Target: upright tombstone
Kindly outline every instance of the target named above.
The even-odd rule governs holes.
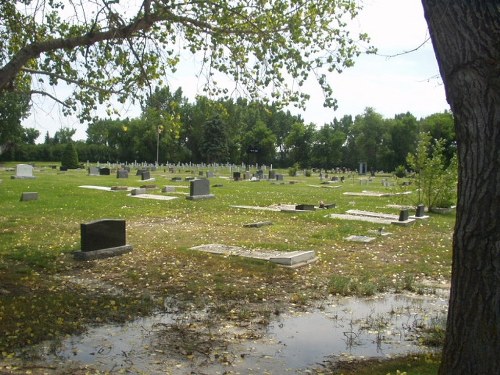
[[[425,211],[424,213],[425,206],[423,204],[419,204],[416,209],[416,212],[415,217],[420,218],[425,216]]]
[[[276,174],[275,177],[277,181],[283,181],[284,179],[284,175],[282,174]]]
[[[276,171],[272,170],[269,170],[268,176],[269,180],[274,180],[276,177]]]
[[[408,209],[404,209],[400,211],[399,217],[398,221],[401,222],[408,221],[409,219],[409,214]]]
[[[98,167],[90,167],[89,170],[89,175],[92,176],[96,176],[100,175],[100,171]]]
[[[207,171],[206,173],[206,177],[209,178],[213,178],[214,176],[214,172],[210,171]]]
[[[27,201],[38,200],[38,192],[23,192],[21,195],[20,201]]]
[[[239,181],[241,178],[241,173],[239,172],[233,172],[233,180],[235,181]]]
[[[110,173],[110,168],[104,167],[99,169],[99,174],[102,175],[108,175],[109,177]]]
[[[130,177],[128,175],[128,171],[124,169],[120,169],[122,170],[117,170],[117,176],[115,177],[120,178],[126,178]]]
[[[10,178],[14,179],[33,179],[36,177],[34,176],[33,175],[33,168],[31,165],[27,164],[18,164],[16,167],[16,174]]]
[[[251,179],[252,175],[250,171],[245,171],[244,178],[244,179],[249,180]]]
[[[210,183],[208,179],[197,179],[190,181],[190,195],[186,197],[186,199],[193,200],[210,199],[216,197],[212,194],[210,194]]]
[[[150,171],[148,170],[144,170],[143,172],[142,170],[141,176],[141,180],[150,180],[151,178]]]
[[[359,162],[359,174],[361,175],[365,175],[367,172],[367,163],[363,161],[361,162]]]
[[[81,251],[75,252],[74,257],[80,260],[89,260],[110,257],[126,253],[132,251],[132,246],[126,244],[126,228],[125,220],[119,219],[104,219],[82,224],[80,225],[81,233]]]

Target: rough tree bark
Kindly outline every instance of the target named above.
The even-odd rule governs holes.
[[[456,223],[453,241],[453,257],[450,301],[445,343],[440,374],[495,374],[500,368],[500,0],[422,0],[425,14],[448,101],[454,114],[458,147],[459,167],[458,200]]]

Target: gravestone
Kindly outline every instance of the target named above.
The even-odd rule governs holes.
[[[425,213],[424,212],[425,206],[423,204],[419,204],[416,209],[416,212],[415,217],[424,217]]]
[[[207,171],[206,173],[206,177],[209,178],[213,178],[214,176],[214,172],[210,171]]]
[[[190,181],[190,195],[185,198],[187,199],[192,200],[209,199],[216,197],[212,194],[210,194],[210,185],[209,180],[205,179],[199,179]]]
[[[165,193],[175,192],[176,189],[175,186],[164,186],[161,191]]]
[[[252,175],[250,171],[246,171],[244,177],[244,179],[249,180],[251,179]]]
[[[33,172],[33,168],[31,165],[27,164],[19,164],[17,165],[16,166],[16,172],[15,176],[11,176],[12,179],[34,179]]]
[[[282,174],[276,174],[275,176],[277,181],[283,181],[284,179],[284,175]]]
[[[131,190],[131,195],[136,196],[134,195],[146,194],[147,192],[146,188],[136,188]]]
[[[365,175],[367,172],[367,163],[363,161],[361,162],[359,162],[359,174],[361,175]]]
[[[353,242],[357,242],[368,243],[373,241],[377,238],[373,237],[358,235],[351,235],[346,238],[347,241]]]
[[[88,260],[105,258],[126,253],[132,251],[132,246],[126,244],[126,235],[125,220],[117,219],[104,219],[86,223],[80,224],[81,232],[81,251],[75,252],[74,257],[80,260]]]
[[[241,173],[239,172],[233,172],[233,180],[235,181],[239,181],[241,178]]]
[[[151,179],[150,172],[151,171],[145,170],[143,172],[142,170],[141,176],[141,180],[147,180]]]
[[[408,209],[403,209],[405,210],[401,210],[400,212],[398,221],[408,221],[409,217],[409,214]]]
[[[276,171],[272,170],[270,170],[268,174],[268,176],[269,180],[273,180],[276,179]]]
[[[269,258],[270,262],[289,267],[297,267],[308,264],[313,262],[317,259],[314,251],[291,251],[293,252],[288,252],[280,256],[273,256]]]
[[[23,192],[21,195],[20,201],[27,201],[38,200],[38,193],[36,192]]]
[[[118,170],[117,173],[117,178],[127,178],[129,177],[128,172],[127,170],[123,169],[122,170]]]
[[[89,170],[89,175],[92,176],[96,176],[100,175],[99,168],[97,167],[90,167]]]
[[[99,169],[99,174],[102,175],[110,175],[110,169],[106,167],[104,167]]]
[[[67,171],[68,169],[68,167],[64,166],[60,166],[59,170],[62,171]]]
[[[182,178],[180,177],[173,177],[172,176],[171,181],[182,181]]]
[[[300,205],[296,205],[295,208],[297,210],[303,210],[314,211],[315,209],[314,205],[308,204],[298,204]]]

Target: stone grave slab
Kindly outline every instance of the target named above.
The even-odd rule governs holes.
[[[136,196],[146,194],[147,191],[146,188],[136,188],[131,190],[131,194],[132,196]]]
[[[207,244],[193,247],[190,249],[214,254],[240,256],[270,261],[275,260],[272,262],[282,266],[295,268],[309,264],[317,260],[313,251],[299,251],[289,252],[252,249],[247,249],[236,246],[231,246],[220,244]]]
[[[259,227],[271,225],[274,224],[270,221],[261,221],[259,222],[243,224],[243,227]]]
[[[166,201],[176,199],[179,197],[171,196],[160,195],[154,194],[150,194],[144,193],[142,194],[130,195],[131,197],[136,198],[160,200]]]
[[[375,240],[377,238],[373,237],[358,235],[352,235],[347,237],[346,236],[346,240],[352,242],[356,242],[369,243]]]
[[[305,265],[314,262],[316,258],[314,251],[296,251],[292,252],[284,252],[283,255],[270,257],[269,261],[273,263],[290,267],[297,267]]]
[[[81,185],[80,188],[91,189],[96,190],[109,191],[112,189],[109,187],[104,186],[86,185]]]

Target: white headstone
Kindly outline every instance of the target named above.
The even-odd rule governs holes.
[[[18,164],[16,167],[16,175],[11,177],[13,178],[26,179],[30,179],[35,178],[33,175],[33,168],[31,165],[25,164]]]

